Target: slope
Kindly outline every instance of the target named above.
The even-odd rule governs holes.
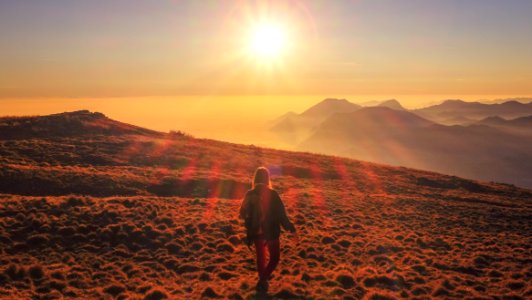
[[[182,135],[141,135],[112,131],[78,136],[51,136],[0,140],[0,182],[10,182],[0,187],[0,250],[0,298],[102,298],[179,299],[220,298],[243,299],[254,297],[253,288],[256,278],[252,253],[241,243],[244,228],[236,216],[243,192],[248,188],[250,175],[258,165],[266,165],[272,170],[274,186],[280,193],[301,237],[299,244],[282,236],[282,260],[271,283],[271,294],[278,299],[382,299],[424,297],[461,298],[490,296],[529,297],[530,268],[523,268],[529,259],[532,206],[532,191],[503,184],[479,182],[424,171],[380,165],[336,157],[276,150],[193,138]]]
[[[100,113],[92,113],[86,110],[74,111],[76,112],[61,113],[44,116],[16,117],[4,117],[0,118],[0,139],[17,139],[38,137],[69,136],[93,135],[97,134],[110,135],[117,135],[134,134],[154,136],[160,135],[162,133],[112,120]]]

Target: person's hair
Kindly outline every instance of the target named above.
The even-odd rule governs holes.
[[[252,187],[255,188],[257,184],[262,184],[270,188],[272,188],[272,184],[271,183],[269,170],[265,167],[258,167],[255,172],[252,183]]]

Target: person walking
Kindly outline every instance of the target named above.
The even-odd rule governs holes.
[[[281,231],[280,226],[293,233],[297,242],[298,239],[296,229],[290,221],[288,217],[283,203],[278,193],[273,190],[268,169],[264,167],[260,167],[255,170],[252,182],[252,188],[246,194],[240,208],[240,217],[245,220],[246,234],[246,241],[248,246],[255,245],[257,270],[259,278],[256,288],[258,292],[267,292],[269,285],[268,281],[279,262],[280,258],[280,244],[279,239]],[[266,251],[269,251],[269,261],[266,263]]]

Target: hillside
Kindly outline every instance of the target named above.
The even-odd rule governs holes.
[[[0,139],[20,139],[37,137],[66,136],[76,136],[101,134],[108,135],[125,135],[129,134],[146,135],[154,136],[160,133],[147,129],[111,120],[101,113],[92,113],[86,110],[65,113],[61,113],[44,116],[14,117],[4,117],[0,118]]]
[[[271,299],[321,299],[472,298],[495,296],[522,299],[532,296],[530,258],[532,206],[532,191],[510,185],[475,181],[424,171],[376,164],[338,157],[276,150],[195,138],[186,135],[155,132],[118,122],[97,113],[62,113],[61,117],[49,123],[50,116],[31,117],[31,124],[39,124],[37,133],[7,117],[0,122],[0,175],[0,298],[35,299],[81,298],[124,299],[191,299],[208,298],[253,299],[256,279],[253,254],[241,242],[244,232],[237,214],[243,194],[249,187],[250,176],[257,166],[264,165],[271,169],[274,186],[279,192],[300,235],[299,244],[283,235],[281,261],[271,283]],[[430,122],[420,119],[398,119],[404,126],[432,126]],[[97,124],[106,124],[104,131],[95,129],[95,122],[84,121],[87,116],[97,117]]]
[[[361,109],[352,113],[334,115],[320,125],[309,138],[299,145],[297,149],[328,154],[345,156],[370,161],[429,170],[477,179],[511,183],[532,188],[532,136],[523,134],[526,130],[520,122],[514,123],[520,129],[504,130],[498,127],[473,125],[467,126],[447,126],[436,124],[407,111],[398,111],[383,107]]]

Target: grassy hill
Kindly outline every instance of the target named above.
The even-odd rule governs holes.
[[[160,133],[111,120],[101,114],[84,111],[42,117],[0,118],[0,298],[31,298],[35,299],[72,298],[143,299],[252,298],[256,277],[253,253],[240,242],[245,232],[237,212],[253,171],[260,165],[269,167],[273,175],[274,188],[278,190],[301,237],[299,244],[282,235],[281,262],[271,283],[271,297],[282,299],[379,299],[440,297],[457,299],[494,296],[521,298],[531,297],[532,192],[511,185],[476,181],[424,171],[369,163],[350,159],[299,152],[290,152],[195,138],[181,133]]]

